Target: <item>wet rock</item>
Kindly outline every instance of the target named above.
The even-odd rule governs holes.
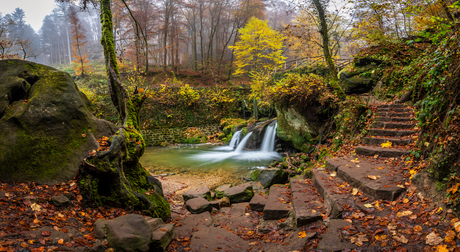
[[[239,185],[227,189],[224,191],[224,195],[229,198],[230,202],[232,203],[249,202],[252,198],[254,194],[253,192],[253,188],[251,183],[247,183]]]
[[[251,177],[250,177],[252,181],[258,181],[265,188],[269,187],[274,184],[283,184],[287,182],[288,178],[288,173],[282,169],[273,168],[269,168],[267,169],[259,169],[255,170],[251,173]]]
[[[211,211],[212,209],[211,203],[203,198],[191,198],[193,199],[189,199],[186,203],[186,206],[187,210],[194,214],[197,214],[202,213],[206,211]]]
[[[192,188],[190,189],[183,194],[184,201],[186,202],[191,199],[196,198],[203,198],[209,201],[213,200],[212,199],[210,191],[208,187],[206,186],[202,186],[204,187]]]
[[[220,186],[215,189],[216,198],[220,199],[220,198],[224,197],[224,191],[229,188],[233,186],[230,184],[225,184]]]
[[[135,214],[131,214],[123,216],[110,220],[101,219],[95,222],[94,227],[94,235],[96,239],[107,239],[112,248],[116,251],[136,252],[141,251],[149,251],[152,235],[152,231],[151,227],[147,221],[143,216]]]
[[[53,196],[51,199],[52,203],[56,206],[58,207],[62,206],[66,206],[70,205],[70,201],[66,196],[62,195],[57,195],[59,196]]]

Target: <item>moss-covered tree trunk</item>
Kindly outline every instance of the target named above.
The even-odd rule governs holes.
[[[161,183],[149,174],[138,161],[145,151],[145,144],[139,129],[139,112],[146,95],[135,91],[130,97],[119,80],[119,75],[116,58],[113,35],[112,16],[110,5],[110,0],[100,0],[102,31],[101,43],[104,49],[109,88],[112,101],[120,115],[121,126],[116,134],[109,139],[111,143],[109,150],[99,152],[86,158],[79,171],[79,181],[80,189],[85,201],[98,205],[109,204],[129,208],[144,209],[152,216],[166,219],[170,217],[170,207],[163,195]]]

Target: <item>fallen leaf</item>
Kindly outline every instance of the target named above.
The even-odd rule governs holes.
[[[46,237],[51,235],[52,234],[48,231],[42,231],[41,235]]]
[[[376,176],[372,175],[367,175],[367,179],[368,178],[372,180],[376,180],[378,178]]]
[[[28,246],[30,245],[25,242],[22,242],[21,245],[21,247],[26,248],[30,247]]]
[[[41,211],[41,206],[38,204],[34,203],[30,206],[33,211]]]
[[[433,246],[437,245],[443,241],[443,239],[439,236],[433,231],[434,232],[432,232],[426,236],[426,244]]]
[[[408,241],[408,239],[402,235],[400,236],[393,236],[393,239],[399,242],[406,244]]]
[[[434,248],[436,248],[436,252],[449,252],[449,249],[447,249],[447,245],[438,245],[438,246]]]
[[[64,240],[63,239],[59,239],[58,242],[58,244],[62,245],[63,243],[64,245]]]
[[[358,192],[359,191],[358,188],[353,188],[352,192],[352,196],[353,194],[355,196]]]
[[[330,175],[332,177],[334,177],[338,174],[336,172],[332,172]]]
[[[392,142],[388,141],[386,142],[381,144],[382,148],[391,148],[392,144]]]
[[[367,236],[366,238],[366,234],[362,233],[358,233],[357,235],[350,237],[350,242],[357,245],[358,246],[362,246],[364,241],[365,242],[368,241]]]
[[[414,231],[417,232],[421,232],[422,231],[422,227],[418,225],[417,224],[414,228]]]
[[[367,208],[371,208],[374,206],[371,204],[365,204],[363,205]]]
[[[411,211],[406,210],[408,211],[401,211],[397,213],[398,218],[399,217],[403,217],[408,216],[413,214],[413,212]]]
[[[298,238],[302,238],[306,237],[306,232],[304,231],[298,233]]]
[[[409,199],[405,198],[403,201],[403,203],[408,203],[409,201]]]

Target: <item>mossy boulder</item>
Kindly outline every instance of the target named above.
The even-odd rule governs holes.
[[[293,147],[303,152],[308,152],[316,143],[316,139],[319,135],[319,131],[315,125],[294,106],[275,106],[278,120],[277,135],[279,139],[290,144]]]
[[[114,126],[106,121],[95,118],[87,108],[90,103],[86,96],[79,90],[70,75],[48,66],[21,60],[1,60],[0,65],[0,173],[0,182],[19,182],[32,181],[52,184],[66,182],[75,176],[80,164],[89,152],[98,148],[97,138],[112,135],[116,130]]]
[[[375,62],[371,62],[367,65],[349,67],[344,69],[339,73],[340,85],[346,94],[359,94],[366,93],[372,90],[376,85],[378,81],[378,71],[377,66]]]
[[[233,184],[225,184],[220,186],[215,189],[215,194],[216,198],[218,198],[219,199],[224,197],[224,194],[225,190],[233,186],[231,185]]]
[[[250,179],[253,181],[260,182],[261,185],[265,188],[269,187],[274,184],[283,184],[288,181],[288,174],[285,170],[281,169],[273,168],[269,168],[267,169],[262,169],[254,170],[251,174]]]
[[[236,203],[245,202],[249,202],[252,198],[254,195],[253,189],[253,185],[250,183],[244,183],[246,184],[242,184],[226,189],[224,193],[224,196],[228,198],[232,204]]]

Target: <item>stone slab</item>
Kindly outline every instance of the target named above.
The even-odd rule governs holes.
[[[251,210],[261,212],[263,211],[267,201],[268,195],[255,194],[254,196],[249,203]]]
[[[252,198],[254,196],[253,187],[252,183],[245,183],[226,189],[224,192],[224,196],[228,197],[231,203],[249,202]]]
[[[380,122],[413,122],[414,120],[413,118],[397,117],[376,116],[375,119],[375,121]]]
[[[364,144],[369,145],[381,145],[382,143],[391,142],[393,146],[403,146],[408,145],[413,142],[411,139],[392,138],[380,137],[379,138],[375,137],[366,137],[363,142]]]
[[[404,130],[378,129],[370,129],[369,131],[369,135],[374,136],[380,136],[384,137],[385,136],[394,137],[398,137],[409,136],[416,133],[416,131],[412,130]]]
[[[190,248],[194,251],[200,252],[231,251],[239,251],[237,252],[246,251],[249,249],[248,241],[244,240],[235,234],[223,228],[215,227],[205,227],[196,232],[193,233],[193,237],[191,239]]]
[[[230,184],[225,184],[223,185],[222,185],[216,188],[215,191],[216,198],[220,199],[221,198],[224,196],[224,191],[229,188],[233,186]]]
[[[291,200],[290,193],[291,195],[289,188],[286,186],[278,185],[274,185],[270,188],[270,192],[263,212],[263,219],[268,220],[273,220],[287,218],[292,208],[290,204]]]
[[[149,251],[156,251],[161,252],[166,251],[166,249],[170,242],[173,240],[174,236],[174,227],[175,227],[173,223],[167,223],[169,224],[164,224],[152,232],[152,238]]]
[[[311,179],[291,179],[290,182],[292,194],[292,204],[295,222],[297,227],[304,226],[308,224],[322,219],[322,214],[327,214],[327,209],[325,205],[323,200],[315,188]]]
[[[229,229],[233,231],[240,230],[244,230],[248,231],[250,230],[254,230],[257,224],[253,222],[255,215],[249,211],[248,207],[249,207],[248,203],[239,203],[231,205],[233,207],[226,207],[222,208],[217,212],[212,212],[215,220],[214,226]]]
[[[212,207],[210,202],[203,198],[193,198],[191,199],[190,199],[186,202],[186,206],[187,210],[194,214],[197,214],[202,213],[206,211],[212,211]]]
[[[178,220],[176,225],[175,230],[176,237],[182,238],[191,237],[193,230],[193,229],[198,230],[205,227],[209,227],[211,226],[213,222],[213,218],[210,212],[204,212],[200,214],[187,215],[184,219],[177,217]],[[175,219],[174,217],[173,220]]]
[[[383,157],[387,158],[394,157],[398,157],[405,156],[410,154],[410,150],[406,149],[396,148],[384,148],[377,146],[358,146],[355,150],[356,154],[361,155],[368,156],[372,156],[379,155],[379,157]]]
[[[203,187],[192,188],[186,191],[183,195],[184,200],[185,202],[189,200],[189,199],[198,198],[204,198],[210,201],[212,200],[210,191],[208,187],[206,186],[201,186]]]
[[[415,127],[416,125],[413,123],[406,123],[388,122],[374,122],[372,125],[373,128],[377,128],[392,129],[411,129]]]
[[[338,229],[351,225],[349,222],[343,220],[333,219],[332,219],[330,223],[330,225],[327,232],[322,236],[322,240],[321,241],[318,245],[318,249],[321,251],[343,251],[343,250],[356,248],[357,246],[351,243],[346,241],[342,241],[339,234]]]

